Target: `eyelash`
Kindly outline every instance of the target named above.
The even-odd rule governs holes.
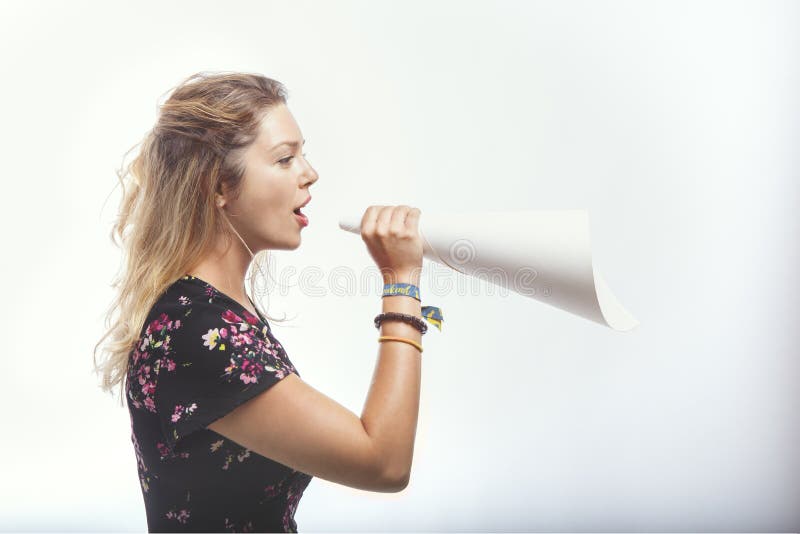
[[[295,156],[289,156],[280,160],[278,161],[283,165],[288,165],[288,161],[286,160],[290,160]],[[305,158],[306,157],[306,153],[303,153],[303,157]],[[283,162],[286,161],[286,163]]]

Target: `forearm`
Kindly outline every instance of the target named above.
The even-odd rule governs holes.
[[[378,358],[361,417],[362,422],[383,461],[387,476],[397,480],[406,478],[410,472],[419,410],[421,374],[421,354],[417,348],[404,342],[385,341],[378,344]],[[382,311],[403,313],[421,317],[421,304],[416,298],[405,296],[382,297]],[[419,331],[411,325],[400,321],[383,321],[378,335],[398,336],[420,342],[422,337]],[[394,280],[420,285],[418,276],[401,276]]]

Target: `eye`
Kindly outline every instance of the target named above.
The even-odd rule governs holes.
[[[280,160],[278,161],[283,165],[288,165],[290,161],[294,156],[287,156],[287,157]],[[303,157],[305,158],[307,154],[306,153],[302,153]]]

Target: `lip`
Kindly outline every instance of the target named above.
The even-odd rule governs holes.
[[[293,210],[293,214],[298,222],[302,227],[308,226],[309,223],[307,215],[300,213],[294,213],[294,211],[299,210],[307,205],[311,199],[310,194],[305,201],[301,205],[297,207]]]
[[[305,227],[308,226],[309,222],[307,216],[294,213],[293,214],[295,218],[301,226],[301,227]]]

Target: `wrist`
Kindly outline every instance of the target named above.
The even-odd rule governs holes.
[[[416,268],[414,269],[392,270],[387,270],[383,271],[383,284],[402,283],[411,284],[419,287],[420,281],[421,268]]]

